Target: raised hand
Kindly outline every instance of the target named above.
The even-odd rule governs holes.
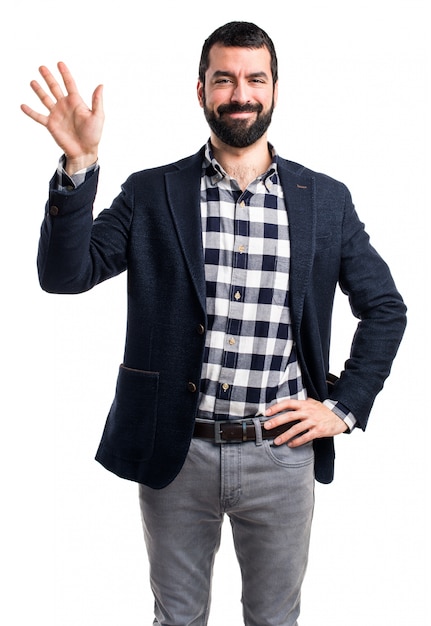
[[[71,174],[94,163],[97,159],[98,153],[98,147],[102,133],[104,118],[102,92],[104,86],[100,85],[95,89],[92,98],[92,110],[87,106],[78,92],[75,82],[69,70],[63,62],[58,62],[58,68],[64,83],[66,95],[50,71],[44,65],[39,68],[40,73],[49,89],[51,95],[46,92],[37,81],[33,80],[30,84],[33,90],[48,110],[48,114],[44,115],[35,111],[27,105],[21,105],[22,111],[29,117],[47,128],[58,145],[64,152],[66,156],[66,171]]]

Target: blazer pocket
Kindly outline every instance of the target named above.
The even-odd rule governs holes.
[[[324,250],[333,246],[335,243],[334,237],[330,234],[326,234],[328,235],[317,236],[316,239],[316,252]]]
[[[157,405],[159,373],[134,369],[121,365],[119,371],[115,396],[107,421],[103,437],[105,446],[109,447],[114,455],[120,458],[131,461],[144,461],[150,458],[153,451],[157,419]]]

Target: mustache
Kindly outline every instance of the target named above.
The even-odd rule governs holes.
[[[263,109],[263,105],[258,103],[256,104],[247,103],[242,105],[237,103],[232,103],[228,104],[220,105],[217,109],[218,114],[221,116],[225,113],[231,113],[252,112],[261,113]]]

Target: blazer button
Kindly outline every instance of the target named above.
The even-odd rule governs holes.
[[[196,385],[192,382],[188,382],[188,389],[191,393],[195,393],[197,390],[197,389]]]
[[[52,205],[49,210],[49,212],[51,216],[57,216],[59,212],[59,208],[57,207],[58,206]]]
[[[197,330],[198,334],[203,335],[205,333],[205,329],[204,325],[200,324],[199,324],[197,328]]]

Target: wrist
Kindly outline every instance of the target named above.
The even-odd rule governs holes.
[[[87,169],[94,165],[97,161],[98,157],[97,153],[91,153],[91,154],[79,156],[80,157],[71,158],[65,155],[65,160],[64,169],[66,173],[70,176],[72,176],[81,170]]]

